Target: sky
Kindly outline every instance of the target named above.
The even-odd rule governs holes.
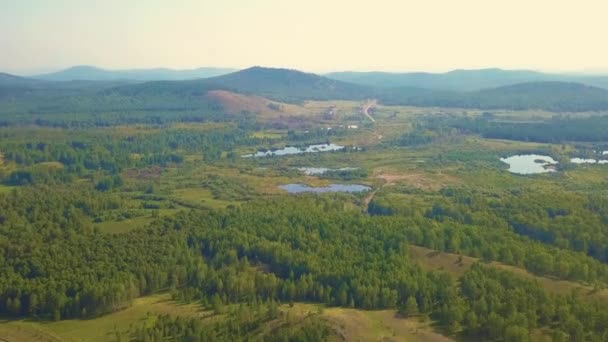
[[[202,67],[224,67],[243,68],[255,65],[291,68],[314,72],[346,70],[367,71],[424,71],[441,72],[453,69],[471,69],[491,67],[569,72],[608,72],[607,16],[608,0],[250,0],[0,0],[0,71],[25,74],[55,70],[77,65],[92,65],[112,69],[164,67],[179,69]]]

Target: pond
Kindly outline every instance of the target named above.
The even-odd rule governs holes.
[[[327,172],[332,171],[351,171],[358,170],[358,168],[347,167],[343,168],[334,169],[326,168],[306,167],[299,167],[298,170],[309,176],[316,175],[321,175]]]
[[[599,160],[593,159],[575,158],[571,158],[570,161],[571,163],[580,164],[608,164],[608,160]]]
[[[324,152],[331,151],[335,151],[344,149],[344,146],[339,145],[331,143],[329,144],[320,144],[310,145],[305,148],[301,148],[290,146],[284,147],[283,149],[267,150],[261,150],[253,154],[241,155],[245,158],[256,157],[279,156],[308,153]]]
[[[372,189],[368,186],[357,184],[331,184],[325,187],[311,187],[306,185],[300,184],[285,184],[278,187],[290,193],[297,193],[312,192],[316,193],[335,192],[346,192],[350,193],[368,191]]]
[[[501,158],[500,160],[505,163],[509,164],[509,172],[523,175],[530,174],[536,174],[556,171],[551,167],[559,163],[549,156],[538,155],[534,154],[530,154],[528,155],[517,155],[506,158]]]

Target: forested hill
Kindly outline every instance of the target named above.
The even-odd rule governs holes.
[[[214,77],[236,71],[234,69],[224,68],[211,68],[205,67],[187,70],[177,70],[165,68],[143,69],[117,70],[110,70],[99,68],[92,66],[75,66],[67,69],[51,73],[34,76],[33,78],[45,80],[56,81],[84,80],[93,81],[125,80],[138,81],[169,80],[183,80]]]
[[[537,108],[558,111],[582,111],[608,108],[608,90],[578,83],[552,82],[533,82],[519,84],[492,89],[483,90],[475,93],[469,98],[469,106],[473,107],[488,108],[492,107],[518,109]]]
[[[23,113],[37,114],[65,113],[68,108],[72,112],[111,112],[149,109],[152,103],[156,103],[155,109],[192,110],[215,108],[214,104],[206,100],[205,94],[212,90],[226,90],[243,94],[261,96],[275,101],[297,103],[309,100],[362,100],[376,98],[384,105],[400,105],[492,109],[539,109],[558,112],[599,111],[608,109],[608,90],[578,83],[554,82],[530,82],[471,92],[459,92],[410,87],[383,88],[366,86],[334,80],[319,75],[284,69],[254,67],[225,75],[198,80],[140,82],[126,81],[47,81],[2,74],[0,78],[0,117]]]
[[[521,83],[548,81],[575,82],[608,89],[608,76],[592,75],[558,74],[545,73],[529,70],[506,70],[495,68],[467,70],[455,70],[444,73],[412,72],[406,73],[378,72],[337,72],[324,75],[337,80],[370,86],[386,88],[411,87],[426,88],[435,90],[452,91],[478,91],[483,89],[499,87]]]
[[[286,102],[298,102],[306,100],[327,100],[336,99],[363,100],[369,98],[378,98],[382,103],[390,105],[404,105],[496,109],[540,109],[561,112],[608,110],[608,90],[576,83],[549,81],[524,83],[470,92],[460,92],[436,90],[406,86],[393,88],[371,87],[333,80],[325,77],[293,70],[255,67],[217,77],[199,80],[172,82],[150,82],[141,84],[121,86],[110,91],[123,95],[153,96],[171,94],[178,96],[195,96],[202,95],[208,91],[217,89],[262,96],[274,100]]]
[[[473,92],[462,93],[443,91],[429,91],[413,95],[409,89],[404,92],[393,90],[383,92],[380,98],[385,104],[391,104],[425,106],[434,106],[487,109],[510,109],[514,110],[537,109],[559,112],[574,112],[604,110],[608,110],[608,90],[578,83],[552,82],[534,82],[524,83]]]
[[[204,94],[207,90],[228,90],[240,93],[258,95],[275,100],[289,102],[296,102],[313,99],[317,100],[346,99],[358,100],[374,96],[375,92],[373,88],[329,79],[321,76],[294,70],[257,67],[247,69],[221,76],[198,80],[174,82],[152,82],[115,88],[116,92],[122,94],[147,94],[151,95],[172,93],[178,95]]]
[[[549,75],[538,72],[526,70],[505,70],[494,68],[490,69],[468,70],[455,70],[444,73],[412,72],[406,73],[376,72],[338,72],[327,74],[326,76],[333,79],[365,85],[387,88],[412,87],[425,88],[439,90],[464,91],[474,91],[482,89],[507,85],[516,83],[551,79]]]
[[[18,81],[24,79],[24,78],[10,74],[6,73],[0,72],[0,82],[11,82]]]

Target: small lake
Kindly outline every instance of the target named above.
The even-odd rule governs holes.
[[[580,164],[608,164],[608,160],[599,160],[593,159],[575,158],[571,158],[570,161],[571,163]]]
[[[505,163],[509,164],[509,172],[523,175],[530,174],[537,174],[541,173],[554,172],[555,170],[549,167],[559,163],[549,156],[538,155],[534,154],[530,154],[528,155],[517,155],[506,158],[501,158],[500,160]]]
[[[298,170],[309,176],[317,175],[321,175],[327,172],[332,171],[351,171],[358,170],[358,168],[357,168],[348,167],[335,169],[325,168],[305,167],[299,167]]]
[[[310,187],[306,185],[300,184],[285,184],[278,187],[290,193],[299,193],[312,192],[316,193],[335,192],[346,192],[351,193],[367,191],[371,190],[371,188],[367,186],[358,184],[331,184],[325,187]]]
[[[279,156],[298,154],[322,152],[335,151],[344,149],[344,146],[339,145],[331,143],[329,144],[320,144],[310,145],[305,148],[301,148],[290,146],[280,149],[259,151],[253,154],[241,155],[245,158],[256,157]]]

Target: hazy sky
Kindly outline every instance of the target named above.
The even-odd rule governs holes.
[[[608,71],[608,0],[272,0],[0,0],[0,71],[25,73],[85,64],[111,68],[141,68],[154,67],[191,68],[203,66],[246,67],[254,65],[287,67],[318,72],[342,70],[443,71],[456,68],[475,68],[492,67],[571,71]]]

